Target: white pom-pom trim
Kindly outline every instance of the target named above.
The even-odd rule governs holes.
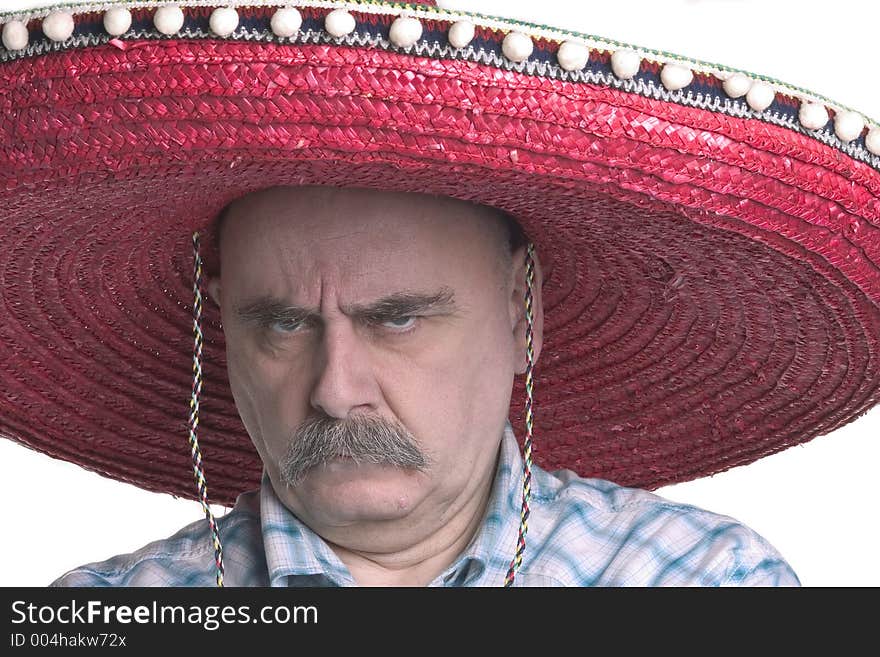
[[[422,36],[422,24],[418,19],[404,16],[400,16],[392,22],[389,33],[389,38],[393,45],[403,48],[409,47],[415,44]]]
[[[54,11],[44,18],[42,22],[42,30],[45,35],[53,41],[60,42],[70,38],[74,30],[74,20],[72,14],[64,11]]]
[[[829,119],[828,110],[821,104],[813,102],[802,102],[799,111],[799,122],[806,128],[812,130],[816,130],[825,126]]]
[[[24,49],[28,46],[29,34],[26,26],[22,21],[14,20],[3,25],[2,36],[2,42],[5,48],[11,51]]]
[[[120,36],[129,30],[131,26],[132,20],[131,12],[127,9],[122,7],[116,7],[106,11],[103,18],[103,23],[105,31],[112,36]]]
[[[589,50],[586,45],[575,41],[566,41],[561,44],[557,52],[557,59],[562,69],[568,71],[574,71],[582,69],[586,66],[589,56]]]
[[[448,37],[449,43],[456,48],[464,48],[468,46],[475,36],[475,28],[474,24],[468,21],[458,21],[451,26],[449,30]]]
[[[775,90],[769,85],[762,82],[755,82],[746,94],[746,101],[753,110],[758,111],[764,111],[774,102],[775,96]]]
[[[353,32],[356,26],[356,22],[353,16],[347,11],[343,9],[336,9],[327,14],[325,21],[325,30],[332,36],[337,38],[345,36]]]
[[[270,23],[272,31],[276,36],[283,37],[290,37],[296,34],[300,29],[302,25],[302,17],[299,11],[293,7],[285,7],[279,9],[274,13]]]
[[[173,35],[177,33],[182,29],[184,22],[184,14],[181,8],[177,6],[162,6],[157,9],[154,15],[154,25],[159,32],[166,35]]]
[[[732,98],[739,98],[747,94],[751,88],[753,83],[752,79],[741,73],[735,73],[723,81],[723,87],[728,96]]]
[[[627,50],[620,50],[613,53],[611,57],[611,64],[612,70],[617,77],[623,79],[631,79],[639,72],[641,65],[641,58],[637,53]]]
[[[660,73],[661,81],[665,88],[672,91],[682,89],[688,86],[693,80],[693,73],[691,69],[675,64],[665,64]]]
[[[845,142],[850,142],[858,138],[861,134],[864,128],[865,124],[864,118],[856,112],[848,111],[842,111],[835,114],[834,123],[835,132],[839,139]]]
[[[514,31],[507,34],[502,43],[502,51],[505,57],[511,61],[518,63],[527,60],[532,53],[534,46],[530,37],[523,33]]]
[[[239,20],[238,13],[234,7],[219,7],[214,10],[211,15],[209,21],[209,26],[212,32],[217,35],[223,37],[230,36],[238,26]]]

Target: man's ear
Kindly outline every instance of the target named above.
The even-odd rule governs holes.
[[[220,283],[220,276],[206,276],[207,281],[206,283],[206,287],[210,296],[219,308],[220,306],[220,294],[221,290]]]
[[[513,276],[510,300],[510,310],[511,324],[516,346],[516,374],[524,374],[527,370],[527,339],[526,332],[527,326],[525,296],[527,281],[526,256],[527,246],[523,245],[512,254],[513,264],[511,275]],[[537,362],[540,355],[543,342],[543,323],[544,317],[541,291],[543,280],[542,272],[536,251],[533,255],[534,269],[532,287],[532,337],[533,365]]]

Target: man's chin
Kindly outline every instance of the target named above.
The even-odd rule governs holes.
[[[378,463],[356,462],[350,458],[340,457],[307,471],[301,482],[293,491],[299,502],[305,506],[309,515],[320,516],[327,521],[334,519],[345,522],[393,520],[404,517],[412,511],[415,498],[419,497],[419,489],[425,482],[423,473],[415,469]]]

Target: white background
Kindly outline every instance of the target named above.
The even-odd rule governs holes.
[[[766,74],[821,94],[880,119],[880,92],[877,87],[876,29],[880,22],[878,2],[848,0],[827,3],[787,0],[607,0],[600,2],[548,0],[534,3],[508,1],[440,2],[446,6],[524,18]],[[836,432],[749,465],[700,480],[658,489],[659,495],[730,515],[759,532],[780,550],[806,585],[880,585],[880,567],[876,555],[879,540],[875,467],[880,463],[880,411],[876,409]],[[0,440],[0,497],[3,507],[0,547],[0,585],[45,585],[71,567],[133,550],[203,516],[198,503],[150,493],[94,475],[68,463],[54,460],[6,440]],[[0,9],[17,9],[25,3],[0,0]],[[187,458],[186,437],[181,436],[181,458]],[[187,416],[187,400],[181,399],[181,417]]]

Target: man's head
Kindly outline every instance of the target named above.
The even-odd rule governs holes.
[[[507,222],[499,211],[443,197],[324,187],[277,187],[239,198],[226,209],[221,240],[222,276],[208,281],[210,295],[220,303],[226,341],[229,381],[240,414],[282,501],[328,540],[346,540],[405,521],[415,534],[454,515],[487,490],[492,476],[502,429],[507,418],[514,375],[526,370],[524,244],[511,244]],[[541,351],[542,317],[540,270],[536,262],[534,343],[535,359]],[[384,538],[391,548],[396,537]]]

